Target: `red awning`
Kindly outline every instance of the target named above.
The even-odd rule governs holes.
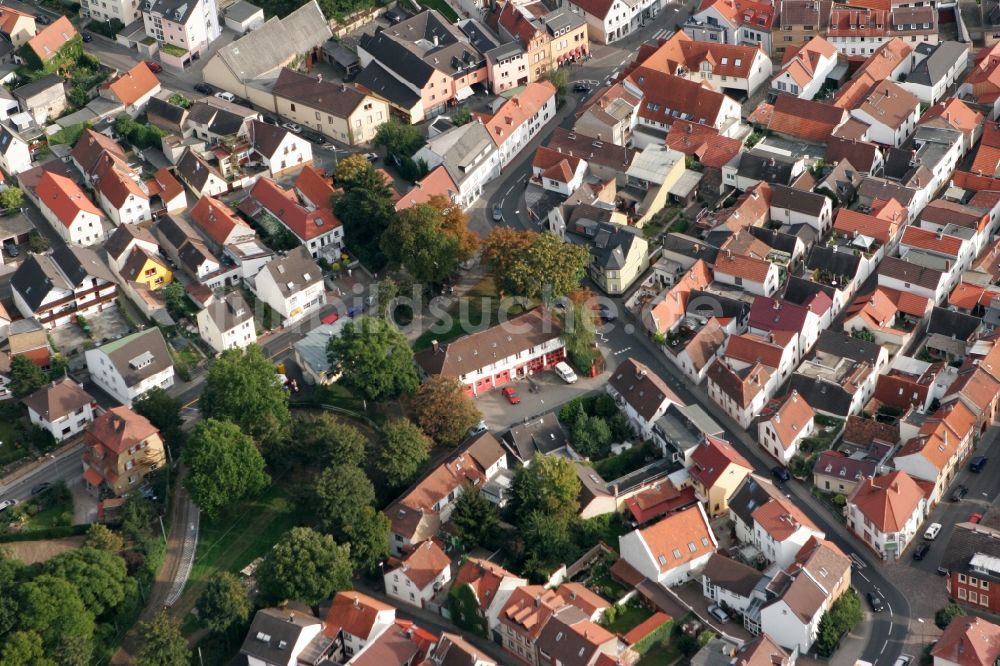
[[[103,479],[97,471],[92,468],[87,467],[83,475],[85,481],[89,484],[94,487],[99,487],[103,480]]]

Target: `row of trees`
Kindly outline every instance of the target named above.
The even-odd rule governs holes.
[[[590,253],[586,246],[565,243],[552,234],[526,230],[517,230],[505,227],[496,227],[483,242],[481,259],[490,270],[499,288],[507,294],[534,299],[558,299],[571,294],[578,290],[590,260]]]

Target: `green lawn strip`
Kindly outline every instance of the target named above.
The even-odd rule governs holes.
[[[647,619],[652,616],[652,612],[644,606],[623,605],[619,611],[613,622],[609,623],[606,627],[610,632],[624,635]]]
[[[444,0],[424,0],[420,3],[425,7],[435,9],[445,16],[451,23],[457,22],[459,17],[452,7]]]
[[[682,657],[681,653],[669,642],[661,642],[653,647],[638,661],[637,666],[669,666]]]
[[[2,442],[2,446],[0,446],[0,466],[2,466],[20,459],[28,455],[28,449],[15,441],[15,426],[13,422],[0,421],[0,442]]]

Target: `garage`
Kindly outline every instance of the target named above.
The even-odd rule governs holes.
[[[19,246],[27,243],[30,232],[34,229],[34,224],[21,212],[5,217],[0,217],[0,247],[5,246],[9,241]]]

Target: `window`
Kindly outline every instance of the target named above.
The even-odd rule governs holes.
[[[961,583],[966,583],[967,581],[966,575],[960,573],[958,576],[958,582]]]
[[[989,599],[988,595],[982,594],[984,595],[980,595],[980,605],[984,606],[988,606],[989,604]]]
[[[681,549],[675,548],[672,552],[675,559],[679,559],[678,560],[682,558],[682,554],[680,550]]]
[[[969,591],[968,594],[968,599],[972,604],[978,603],[978,595],[976,591]]]
[[[290,106],[290,110],[294,112],[295,110],[296,112],[296,107],[294,103],[291,103]]]

